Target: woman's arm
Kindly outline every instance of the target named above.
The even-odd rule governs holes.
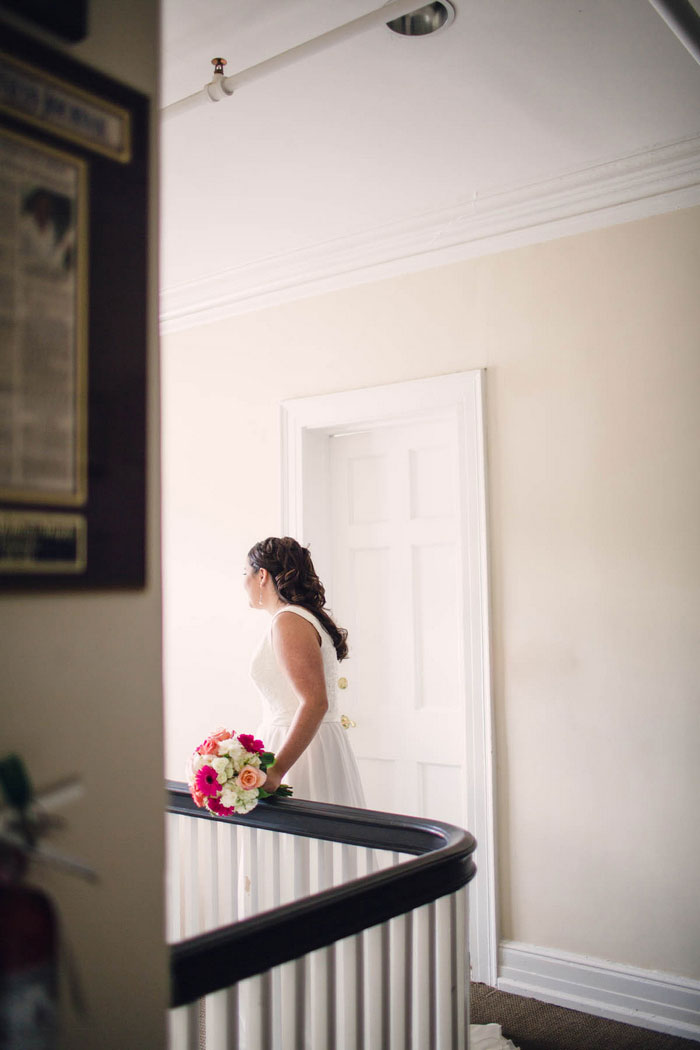
[[[272,643],[275,654],[281,668],[288,678],[299,700],[298,708],[283,744],[277,752],[274,766],[269,771],[265,788],[270,792],[274,791],[290,768],[296,762],[313,738],[328,708],[328,703],[319,634],[310,622],[294,613],[276,615],[272,625]]]

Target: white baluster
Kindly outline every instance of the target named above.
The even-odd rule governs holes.
[[[318,890],[324,890],[333,886],[333,854],[332,843],[329,842],[319,841],[318,846]]]
[[[432,952],[432,929],[430,905],[424,905],[414,911],[414,943],[413,1020],[414,1044],[419,1048],[432,1047],[434,1043],[432,1037],[431,997],[434,984],[434,976]]]
[[[350,881],[358,876],[358,865],[357,850],[355,847],[343,844],[341,850],[342,866],[342,883]]]
[[[311,1033],[311,1045],[314,1049],[323,1050],[336,1044],[336,965],[335,946],[331,945],[308,955],[309,975],[309,1017]]]
[[[239,985],[235,984],[224,991],[226,1006],[226,1040],[224,1044],[225,1050],[239,1050],[240,1044],[240,1000]]]
[[[309,988],[307,984],[307,976],[308,956],[294,961],[295,986],[294,1005],[295,1027],[295,1050],[304,1050],[306,1032],[309,1021]],[[298,900],[308,895],[310,891],[310,857],[309,840],[302,837],[294,837],[294,898]]]
[[[194,822],[196,826],[196,868],[194,874],[195,881],[194,890],[196,901],[196,933],[206,932],[208,918],[210,909],[206,866],[208,857],[210,821],[197,818]]]
[[[382,1045],[387,1047],[389,1043],[391,1010],[391,987],[390,983],[391,951],[390,922],[381,923],[381,974],[382,996],[382,1014],[383,1036]]]
[[[239,984],[239,1041],[248,1050],[261,1050],[262,1029],[260,1023],[260,975],[242,980]]]
[[[455,983],[456,1043],[458,1050],[465,1050],[468,1046],[469,1018],[469,966],[468,943],[468,884],[454,894],[454,908],[453,931],[455,962]]]
[[[366,1045],[371,1048],[388,1046],[389,1030],[388,1005],[389,1001],[388,924],[382,924],[366,930],[363,935],[365,952],[364,993],[365,1033]]]
[[[168,1010],[167,1027],[167,1044],[168,1050],[186,1050],[186,1017],[182,1008]]]
[[[218,919],[217,926],[227,925],[231,921],[230,910],[230,898],[229,885],[230,875],[229,864],[227,855],[226,840],[227,825],[218,821],[214,823],[217,881],[214,889]]]
[[[338,991],[337,984],[337,958],[336,945],[332,944],[324,950],[327,974],[326,993],[326,1031],[327,1037],[326,1046],[335,1046],[338,1031],[337,1000]]]
[[[297,900],[309,895],[310,890],[310,860],[309,841],[302,837],[294,837],[294,895]]]
[[[364,865],[363,874],[370,874],[388,865],[384,861],[384,856],[383,851],[379,851],[371,849],[362,849]]]
[[[199,1001],[171,1010],[169,1014],[168,1037],[168,1050],[198,1050],[199,1044]]]
[[[307,1006],[307,959],[303,957],[293,961],[294,985],[294,1050],[304,1050],[307,1025],[308,1021],[306,1006]]]
[[[292,1050],[296,1046],[295,981],[295,962],[289,962],[279,966],[280,978],[280,1012],[282,1020],[281,1031],[280,1050]]]
[[[306,1007],[308,994],[307,982],[308,962],[309,956],[300,958],[278,966],[279,976],[279,986],[275,993],[279,998],[281,1039],[275,1041],[275,1050],[305,1050],[308,1034],[309,1020]]]
[[[339,984],[340,994],[340,1025],[345,1039],[345,1050],[364,1050],[365,1045],[364,1032],[365,1007],[364,998],[364,948],[362,934],[344,939],[339,945],[342,974]]]
[[[343,880],[343,845],[338,842],[332,842],[333,854],[333,885],[339,885]]]
[[[167,940],[172,943],[180,939],[182,935],[180,924],[181,920],[181,878],[179,825],[181,818],[176,814],[167,814],[166,821],[166,843],[167,853],[166,867],[167,889],[167,905],[166,916]]]
[[[245,1043],[251,1050],[272,1050],[271,1015],[271,975],[269,970],[264,973],[250,978],[246,982],[247,1001]]]
[[[211,994],[205,998],[206,1033],[206,1050],[227,1050],[228,1023],[227,1010],[227,996],[225,990]]]
[[[197,827],[199,823],[198,819],[182,817],[182,862],[183,886],[182,897],[183,911],[182,928],[184,937],[190,937],[198,932],[197,899],[198,869],[197,840]]]
[[[219,889],[217,835],[217,822],[213,820],[200,821],[203,826],[200,832],[201,843],[200,852],[200,891],[203,897],[203,930],[210,930],[216,928],[219,924],[219,912],[218,903]]]
[[[341,971],[339,1013],[341,1026],[347,1050],[364,1050],[364,1012],[363,951],[362,936],[358,935],[344,939],[341,943],[339,957]],[[344,843],[341,848],[341,874],[343,883],[350,881],[358,876],[357,849]]]
[[[389,968],[390,1028],[389,1050],[404,1050],[411,1045],[413,995],[413,911],[392,920],[390,924],[390,959]]]
[[[250,879],[250,914],[254,915],[258,913],[260,909],[259,864],[258,849],[258,833],[256,828],[249,828],[248,833],[249,854],[250,860],[248,875]]]
[[[278,907],[282,902],[281,871],[281,835],[276,832],[272,834],[272,874],[273,896],[273,906]]]
[[[457,1050],[455,1038],[455,1005],[453,999],[453,973],[455,968],[454,943],[452,927],[453,911],[453,900],[451,896],[444,896],[435,901],[435,1021],[437,1046]]]
[[[236,824],[223,824],[222,828],[224,847],[224,855],[226,862],[221,871],[228,871],[227,885],[223,886],[228,898],[228,909],[229,921],[236,921],[239,916],[239,895],[241,874],[240,870],[241,830]]]

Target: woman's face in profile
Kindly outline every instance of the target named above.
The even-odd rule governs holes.
[[[258,607],[259,587],[257,579],[257,574],[247,559],[245,560],[243,572],[243,586],[249,602],[249,606],[254,607]]]

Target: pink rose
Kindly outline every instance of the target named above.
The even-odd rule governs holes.
[[[240,787],[244,790],[250,790],[261,787],[265,782],[266,778],[266,774],[260,770],[250,766],[244,766],[238,774],[238,782]]]
[[[203,808],[206,805],[207,797],[194,786],[191,790],[192,797],[196,804],[199,808]]]
[[[218,752],[218,745],[220,741],[228,738],[234,736],[234,731],[221,728],[207,738],[198,749],[200,754],[213,754]]]
[[[219,728],[213,735],[212,733],[211,739],[218,742],[222,740],[230,738],[235,736],[235,731],[224,728]]]

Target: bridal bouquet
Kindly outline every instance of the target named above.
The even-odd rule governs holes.
[[[263,788],[267,777],[266,770],[274,764],[274,754],[265,750],[262,741],[256,739],[250,734],[236,734],[233,730],[219,729],[196,748],[188,763],[187,780],[191,795],[197,806],[204,808],[217,815],[246,814],[255,808],[261,798],[287,796],[292,795],[292,788],[283,784],[272,794]]]

